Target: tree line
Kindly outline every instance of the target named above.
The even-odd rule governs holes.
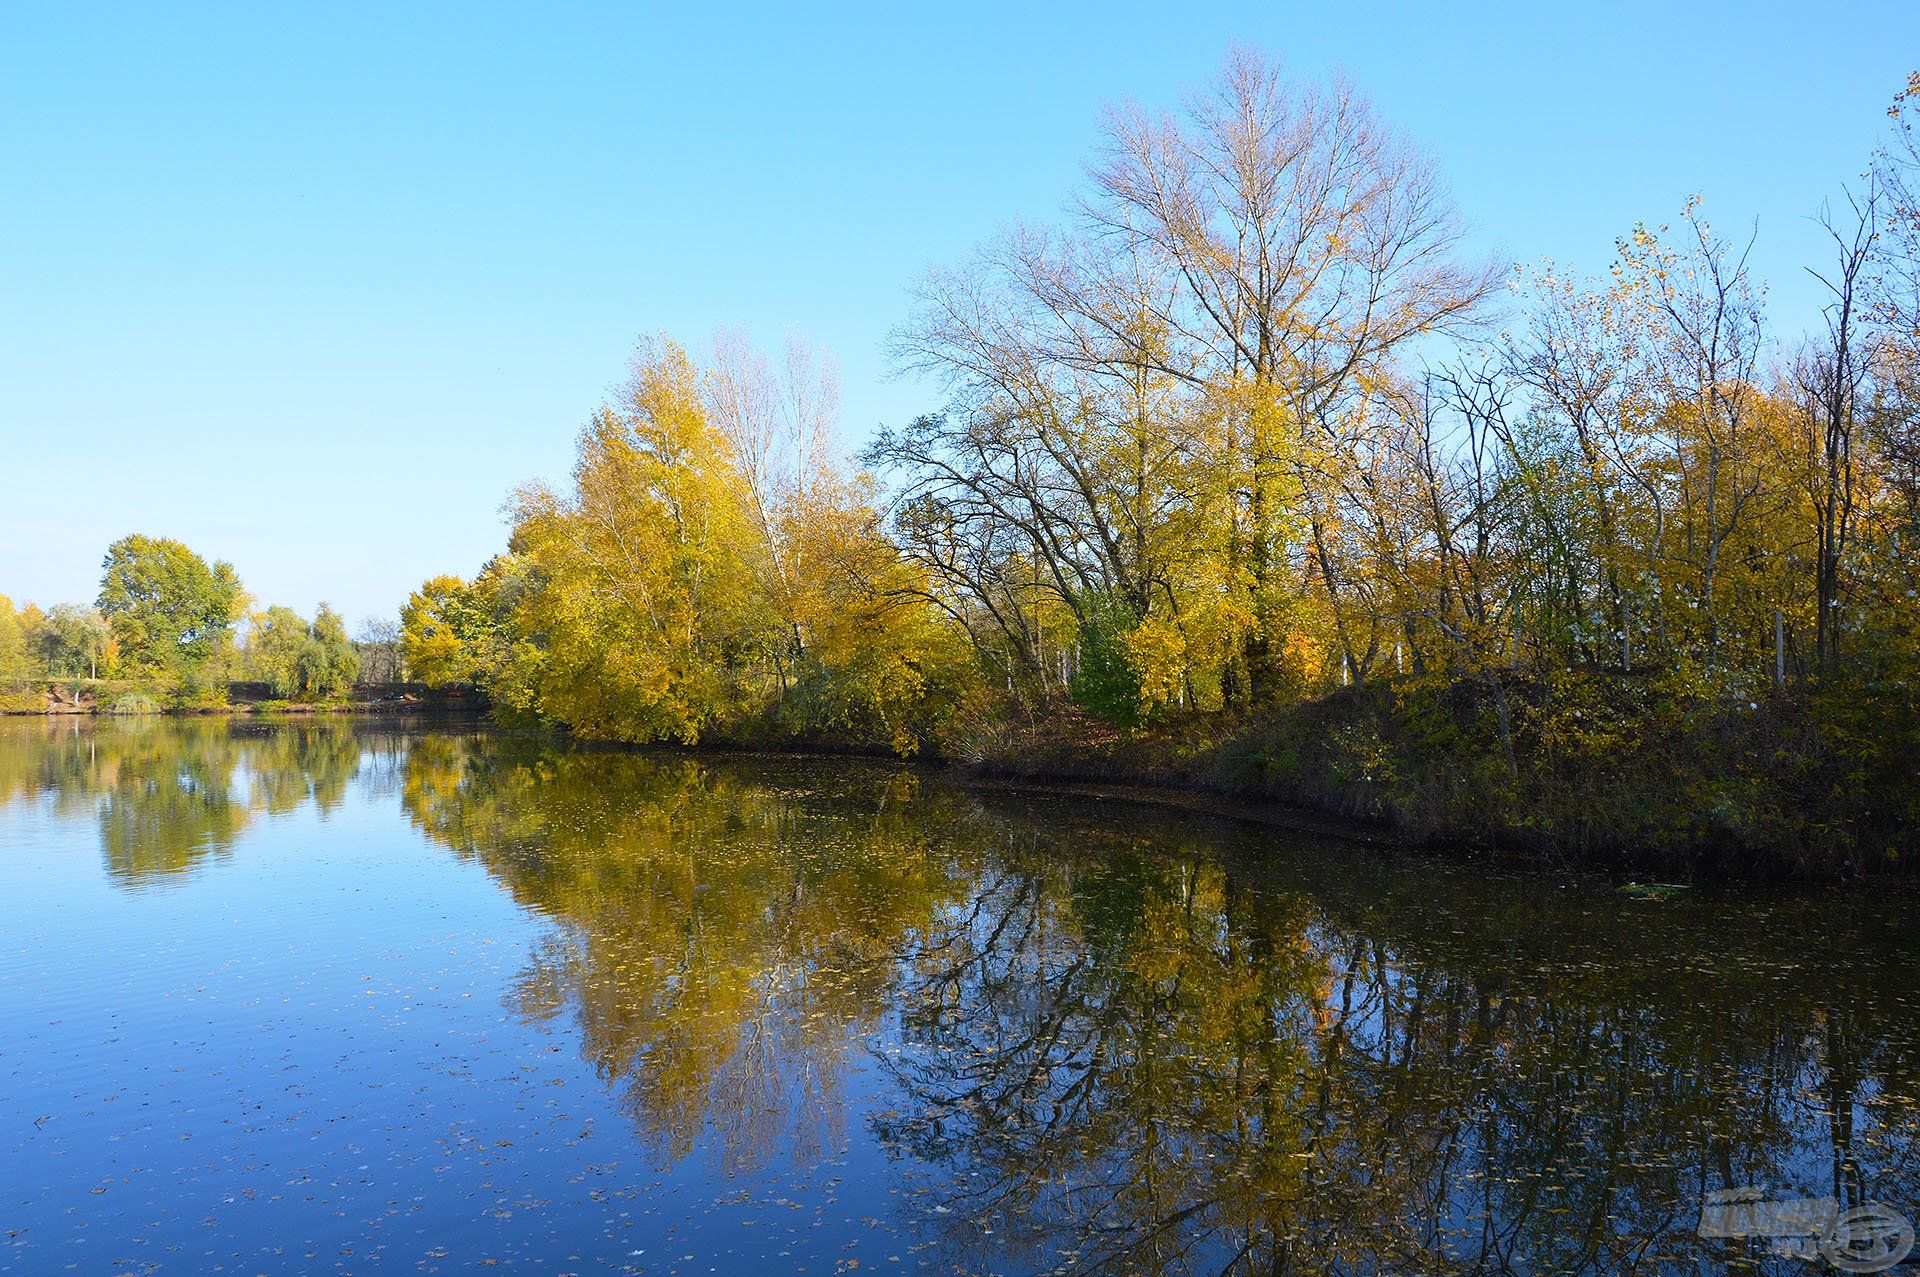
[[[627,383],[584,429],[571,488],[517,493],[509,548],[471,582],[437,577],[412,599],[403,621],[408,660],[428,678],[484,681],[504,704],[601,736],[683,739],[761,719],[803,730],[856,727],[901,743],[1066,703],[1123,726],[1190,711],[1256,711],[1383,679],[1512,680],[1641,673],[1730,700],[1849,667],[1911,670],[1920,647],[1914,544],[1920,525],[1920,255],[1912,120],[1920,79],[1894,102],[1895,133],[1862,187],[1825,209],[1824,329],[1789,343],[1770,335],[1745,240],[1722,236],[1691,201],[1675,226],[1634,227],[1604,280],[1473,258],[1438,169],[1349,85],[1293,82],[1257,55],[1239,51],[1179,115],[1119,108],[1064,224],[1019,227],[923,281],[894,345],[900,366],[936,379],[946,405],[873,441],[854,469],[830,455],[831,385],[817,356],[792,351],[783,369],[729,337],[702,363],[666,339],[644,341]]]

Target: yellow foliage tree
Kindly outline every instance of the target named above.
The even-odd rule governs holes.
[[[514,546],[541,582],[520,608],[526,624],[545,639],[546,658],[541,687],[546,711],[583,734],[611,738],[696,740],[709,725],[732,714],[764,692],[764,679],[752,659],[768,643],[769,615],[754,597],[751,562],[766,550],[743,501],[741,477],[727,442],[710,421],[696,370],[682,348],[663,340],[643,343],[618,404],[601,407],[582,434],[572,491],[564,496],[538,486],[521,492],[516,504]]]

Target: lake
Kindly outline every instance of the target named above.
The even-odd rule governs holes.
[[[0,732],[0,1272],[457,1271],[494,1264],[557,1272],[1518,1272],[1815,1271],[1828,1259],[1885,1264],[1920,1199],[1920,958],[1912,888],[1889,883],[1848,893],[1700,888],[1643,898],[1603,881],[1411,856],[1152,807],[976,790],[893,763],[568,749],[476,730],[316,721],[11,719]],[[1753,1188],[1742,1215],[1714,1193]]]

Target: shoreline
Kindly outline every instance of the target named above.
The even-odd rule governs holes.
[[[1239,794],[1180,773],[1092,776],[1070,768],[1052,769],[1040,764],[1017,768],[1002,760],[971,761],[927,755],[904,757],[884,749],[796,742],[761,745],[724,741],[639,743],[571,737],[562,732],[556,736],[574,748],[715,758],[813,760],[834,759],[904,766],[971,791],[1124,804],[1177,812],[1339,841],[1375,853],[1414,856],[1462,866],[1570,876],[1625,883],[1658,868],[1651,864],[1585,862],[1553,852],[1502,844],[1492,836],[1484,840],[1424,837],[1386,823],[1258,794]],[[1708,882],[1818,883],[1824,880],[1779,875],[1705,875],[1699,877]]]
[[[1706,840],[1686,847],[1658,847],[1635,840],[1631,830],[1597,824],[1566,845],[1519,824],[1519,813],[1509,809],[1481,825],[1431,824],[1368,811],[1364,786],[1289,793],[1270,783],[1248,783],[1224,761],[1239,738],[1223,737],[1181,759],[1170,758],[1139,739],[1120,745],[1082,741],[1063,751],[1057,741],[1027,741],[1028,752],[1005,751],[975,760],[926,754],[904,758],[882,747],[860,747],[820,740],[759,743],[714,737],[689,745],[676,742],[624,742],[572,737],[563,731],[557,737],[586,748],[745,757],[854,758],[907,764],[971,789],[1134,803],[1327,837],[1380,851],[1429,857],[1457,864],[1602,878],[1619,884],[1663,883],[1821,886],[1908,876],[1901,865],[1856,867],[1851,858],[1810,861],[1795,858],[1789,847],[1745,846],[1737,855]]]
[[[229,716],[250,718],[356,716],[440,716],[470,718],[490,718],[492,708],[481,698],[424,698],[418,699],[366,698],[327,702],[282,702],[267,700],[234,700],[218,705],[167,705],[153,692],[131,692],[154,703],[151,709],[120,711],[108,704],[51,700],[41,706],[29,708],[0,703],[0,718],[99,719],[180,718]]]
[[[1636,882],[1647,875],[1689,883],[1826,885],[1902,875],[1897,870],[1857,872],[1851,864],[1817,866],[1795,861],[1784,849],[1749,848],[1746,857],[1698,856],[1684,862],[1672,853],[1620,841],[1600,855],[1561,848],[1544,839],[1515,837],[1513,825],[1422,830],[1406,824],[1230,783],[1217,773],[1219,744],[1190,759],[1160,767],[1139,755],[1086,742],[1066,756],[1037,742],[1029,755],[1004,754],[973,760],[934,755],[902,756],[887,749],[816,740],[757,743],[713,737],[696,743],[612,741],[578,737],[559,729],[551,737],[574,748],[747,758],[854,759],[904,765],[973,790],[1133,804],[1329,838],[1372,850],[1429,857],[1461,864]],[[247,724],[294,720],[406,720],[490,727],[515,735],[515,729],[496,724],[487,706],[438,701],[406,702],[364,700],[330,705],[242,703],[215,708],[170,707],[128,715],[88,706],[0,712],[0,717],[103,720],[228,718]]]
[[[1430,854],[1433,848],[1389,826],[1276,800],[1237,796],[1172,776],[1096,779],[1060,771],[1017,771],[988,762],[971,762],[935,756],[904,757],[886,749],[797,742],[761,745],[719,740],[694,743],[605,741],[555,734],[573,748],[670,753],[716,757],[866,760],[908,766],[971,789],[1012,794],[1027,793],[1181,810],[1213,818],[1314,834],[1377,849]],[[0,709],[0,718],[111,721],[226,718],[245,721],[336,718],[349,719],[384,718],[474,722],[496,727],[489,707],[452,704],[363,701],[338,704],[266,705],[248,702],[217,707],[164,707],[149,713],[128,714],[97,707],[58,706],[39,710]],[[1461,847],[1460,859],[1512,855],[1493,847]]]

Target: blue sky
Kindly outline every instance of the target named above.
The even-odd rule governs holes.
[[[1312,76],[1342,67],[1397,125],[1435,152],[1483,250],[1599,272],[1633,222],[1672,220],[1696,190],[1719,227],[1760,230],[1754,259],[1782,333],[1813,321],[1818,299],[1802,268],[1820,249],[1809,215],[1861,171],[1887,124],[1883,109],[1920,58],[1920,3],[1307,5],[1271,0],[1251,5],[649,6],[13,4],[0,14],[0,593],[44,603],[92,598],[105,544],[129,530],[174,536],[233,564],[260,601],[388,614],[426,574],[472,571],[504,541],[499,505],[518,482],[565,477],[577,428],[622,367],[637,332],[661,330],[698,346],[721,324],[745,327],[766,345],[799,331],[838,354],[851,442],[934,405],[930,388],[890,377],[881,347],[912,279],[1019,217],[1052,217],[1082,172],[1104,100],[1171,105],[1239,39]]]

